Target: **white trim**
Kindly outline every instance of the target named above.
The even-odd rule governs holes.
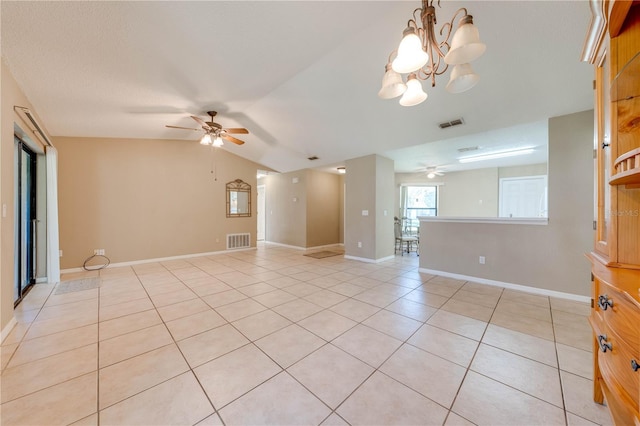
[[[112,263],[108,267],[116,267],[129,266],[150,263],[184,259],[196,257],[201,257],[215,255],[219,255],[252,250],[256,250],[256,247],[251,247],[249,248],[225,250],[211,252],[191,254],[172,256],[170,257],[147,259],[126,262]],[[62,270],[61,273],[72,273],[85,271],[82,267],[72,268]]]
[[[275,242],[267,241],[265,239],[264,243],[272,245],[274,245],[282,247],[289,248],[297,250],[306,250],[306,248],[298,246],[289,245]]]
[[[38,284],[49,283],[47,277],[38,277],[40,278],[36,278],[35,283]],[[51,283],[54,284],[56,283]]]
[[[400,183],[398,187],[418,186],[416,187],[431,186],[444,186],[446,183],[440,180],[435,181],[429,180],[428,181],[424,181],[415,183],[408,182]],[[437,177],[441,179],[444,176],[439,176]]]
[[[4,327],[0,333],[0,343],[3,343],[5,339],[10,333],[13,329],[17,323],[15,317],[12,317],[8,324]]]
[[[548,225],[548,218],[507,218],[485,217],[450,217],[418,216],[419,222],[435,222],[452,223],[497,224],[522,225],[540,225],[544,226]]]
[[[590,303],[592,299],[588,296],[584,296],[568,293],[528,286],[504,282],[482,278],[434,270],[423,268],[419,268],[419,272],[467,281],[493,286],[502,287],[525,292],[540,295],[570,300],[580,302]]]
[[[343,248],[345,244],[341,243],[336,243],[334,244],[325,245],[310,247],[308,247],[304,250],[308,251],[313,250],[323,249],[336,248]]]
[[[379,263],[394,259],[396,255],[393,255],[378,259],[363,258],[354,256],[346,255],[344,255],[344,258],[350,260],[354,260],[363,262],[368,263]]]

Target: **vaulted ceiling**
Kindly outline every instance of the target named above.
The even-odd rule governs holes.
[[[582,45],[590,15],[587,1],[481,1],[465,2],[442,0],[438,13],[438,27],[448,20],[459,7],[469,8],[488,51],[473,64],[481,82],[470,91],[453,96],[444,90],[449,73],[436,79],[436,88],[423,83],[429,99],[415,107],[401,107],[396,100],[382,100],[376,97],[389,53],[396,48],[408,19],[420,1],[298,1],[36,2],[3,0],[0,4],[2,57],[52,136],[177,139],[196,144],[198,133],[165,128],[165,124],[195,128],[191,115],[206,117],[206,110],[218,110],[217,121],[226,127],[247,127],[250,132],[243,147],[228,143],[222,148],[282,173],[310,167],[332,169],[346,160],[375,153],[393,158],[398,172],[414,171],[429,165],[449,165],[450,170],[457,170],[457,149],[469,146],[492,147],[545,146],[547,118],[593,108],[592,67],[579,61]],[[437,123],[463,117],[465,125],[442,130]],[[312,162],[306,158],[316,155],[320,159]]]

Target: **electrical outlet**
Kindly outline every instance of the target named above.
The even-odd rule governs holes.
[[[362,248],[362,242],[358,242],[357,244],[358,248]]]
[[[99,255],[99,249],[94,249],[93,252],[94,255]]]
[[[102,256],[106,255],[105,254],[105,250],[103,249],[99,249],[99,253],[98,254]]]
[[[483,264],[484,266],[485,262],[485,256],[479,256],[479,264]]]

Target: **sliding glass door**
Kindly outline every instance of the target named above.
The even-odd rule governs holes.
[[[17,148],[17,186],[16,191],[17,221],[16,234],[18,245],[16,264],[16,280],[14,290],[14,303],[17,304],[25,295],[29,287],[35,283],[36,271],[36,258],[35,254],[37,221],[36,200],[36,177],[37,155],[23,143],[17,136],[15,140]]]

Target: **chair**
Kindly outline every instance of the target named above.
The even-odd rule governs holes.
[[[395,238],[394,255],[400,248],[401,252],[402,257],[405,251],[403,246],[406,242],[406,252],[410,253],[415,242],[416,252],[418,254],[419,242],[419,237],[415,236],[404,235],[402,232],[402,223],[397,219],[394,223],[394,230]]]

